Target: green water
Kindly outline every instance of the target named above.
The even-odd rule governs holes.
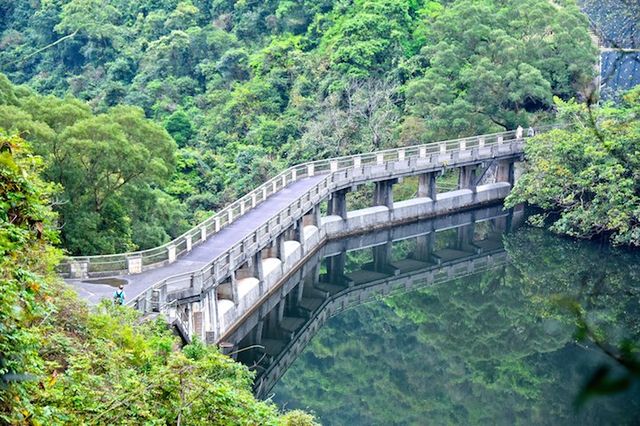
[[[640,253],[617,251],[591,243],[563,239],[535,229],[521,228],[501,238],[509,258],[507,264],[467,277],[385,297],[348,309],[327,321],[271,391],[270,396],[279,406],[312,410],[324,425],[531,425],[615,425],[640,424],[640,387],[635,379],[625,391],[594,396],[578,406],[578,397],[598,368],[608,366],[610,380],[630,378],[630,373],[602,349],[618,357],[620,343],[626,339],[638,344],[640,333]],[[598,345],[590,338],[578,339],[581,317],[587,325],[586,334],[597,336]],[[364,255],[358,252],[350,252],[346,267],[358,263]],[[406,251],[407,241],[393,246],[394,253]]]

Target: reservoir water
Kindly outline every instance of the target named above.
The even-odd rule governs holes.
[[[234,357],[256,371],[255,394],[288,409],[301,408],[313,412],[324,425],[439,425],[456,424],[627,425],[640,423],[640,389],[637,378],[638,353],[626,356],[622,348],[627,341],[638,347],[640,332],[640,254],[593,243],[562,238],[522,225],[522,212],[505,212],[498,206],[328,243],[314,255],[229,339],[239,351]]]

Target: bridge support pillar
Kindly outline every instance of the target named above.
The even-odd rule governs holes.
[[[319,228],[321,221],[320,223],[321,214],[320,209],[318,205],[316,205],[316,206],[303,216],[303,226],[307,226],[311,225],[315,226]]]
[[[327,272],[327,278],[330,283],[339,285],[345,282],[344,270],[346,262],[346,252],[340,252],[342,253],[326,258]]]
[[[436,172],[432,172],[419,175],[418,184],[418,197],[426,197],[430,198],[435,202],[437,197],[436,180]]]
[[[283,321],[284,317],[285,304],[285,300],[280,300],[277,305],[277,323],[279,324]]]
[[[346,195],[349,191],[349,189],[343,189],[332,193],[328,203],[328,215],[337,215],[345,219],[347,218],[347,214]]]
[[[394,272],[389,269],[396,269],[391,266],[391,253],[392,245],[391,241],[386,243],[372,248],[373,254],[373,267],[374,271],[384,273]]]
[[[393,185],[399,181],[396,178],[387,180],[375,182],[374,194],[374,198],[373,200],[374,206],[385,206],[392,210],[393,206]]]
[[[433,231],[427,234],[418,236],[416,239],[416,249],[412,256],[416,260],[431,263],[433,262],[432,254],[434,249],[435,237],[436,236],[435,231]]]
[[[276,238],[273,244],[273,248],[275,249],[275,257],[276,257],[282,261],[282,263],[285,263],[286,259],[284,258],[286,257],[285,252],[285,234],[282,234],[277,237]]]
[[[263,329],[264,325],[264,321],[263,320],[259,320],[254,330],[254,335],[253,340],[254,338],[254,344],[261,344],[262,342]]]
[[[390,241],[384,244],[372,247],[372,252],[373,262],[367,264],[363,266],[363,269],[395,276],[398,272],[398,269],[391,264],[391,258],[392,244]]]
[[[320,281],[320,263],[317,263],[312,267],[304,277],[302,281],[304,287],[311,288],[316,286]]]
[[[238,289],[237,284],[236,272],[231,272],[230,281],[231,295],[233,303],[237,307],[239,303]]]
[[[313,225],[319,228],[321,225],[321,212],[320,207],[321,206],[317,205],[313,208],[311,215],[312,215],[312,225]]]
[[[476,178],[476,165],[466,166],[460,168],[459,171],[458,189],[470,189],[475,192],[476,188],[475,182]]]
[[[294,236],[295,240],[299,242],[301,246],[302,254],[303,256],[305,252],[305,247],[304,224],[304,218],[299,218],[296,222],[294,230]]]
[[[218,339],[220,336],[220,322],[218,314],[218,301],[217,288],[214,288],[209,294],[207,306],[207,311],[211,324],[211,329],[214,334],[214,339]]]
[[[264,279],[264,274],[262,262],[262,255],[260,251],[253,255],[251,262],[251,267],[253,275],[256,278],[262,283]]]
[[[506,216],[496,217],[498,218],[491,219],[491,224],[494,232],[501,233],[508,233],[512,230],[513,222],[513,218],[514,208],[510,208]]]
[[[475,231],[474,223],[463,226],[457,228],[457,248],[462,251],[469,252],[478,252],[478,247],[473,244],[473,239]]]
[[[497,163],[496,176],[496,182],[508,182],[513,186],[515,182],[515,165],[513,160],[504,160]]]

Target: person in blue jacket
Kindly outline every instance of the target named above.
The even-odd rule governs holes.
[[[125,297],[124,288],[125,287],[121,284],[118,289],[114,292],[113,298],[114,304],[119,305],[124,305]]]

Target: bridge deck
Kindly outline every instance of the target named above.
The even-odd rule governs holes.
[[[128,283],[125,288],[127,299],[132,299],[141,294],[156,283],[169,276],[198,270],[205,266],[222,253],[245,238],[275,215],[298,199],[320,181],[325,175],[318,175],[313,177],[302,179],[295,182],[271,196],[257,207],[239,218],[230,225],[225,227],[201,244],[193,248],[191,252],[178,258],[174,263],[138,274],[130,275],[121,275],[113,278],[125,279]],[[98,303],[102,298],[111,298],[115,287],[106,284],[101,284],[90,281],[101,281],[100,279],[90,280],[74,280],[68,279],[67,282],[72,285],[82,298],[93,304]]]

